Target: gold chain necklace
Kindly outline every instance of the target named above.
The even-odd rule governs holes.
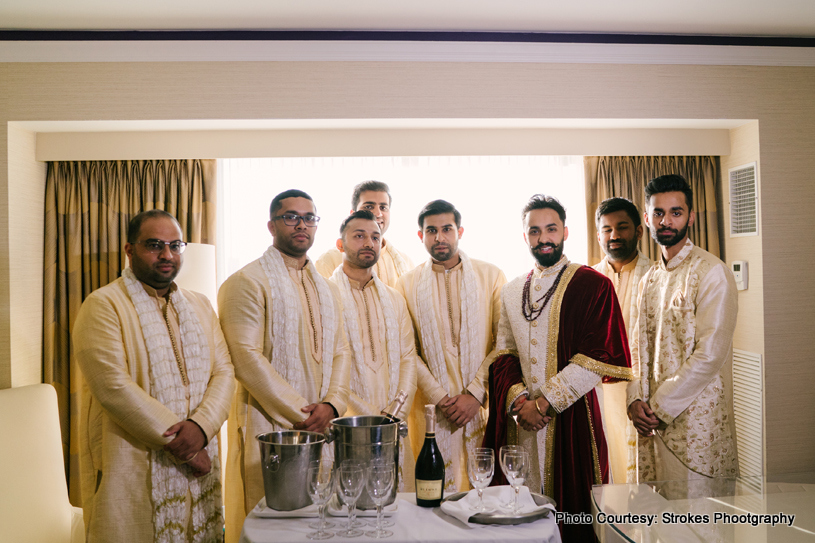
[[[372,362],[376,362],[375,350],[374,345],[374,337],[372,331],[370,312],[366,294],[365,287],[361,291],[364,304],[368,330],[369,334],[369,339],[371,348]]]
[[[306,299],[313,335],[314,347],[315,355],[318,351],[318,345],[317,332],[312,308],[305,281],[305,272],[301,270],[301,283],[303,287]]]
[[[172,327],[171,327],[168,313],[171,303],[171,298],[167,297],[167,302],[164,307],[163,315],[164,317],[174,354],[180,374],[181,374],[182,381],[185,386],[189,386],[189,383],[185,369],[179,353],[175,338],[172,331]]]
[[[445,284],[449,319],[452,342],[456,345],[457,341],[455,334],[452,300],[450,289],[449,274],[449,270],[444,270],[445,280]]]

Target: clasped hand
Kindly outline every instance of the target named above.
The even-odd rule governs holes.
[[[314,403],[301,408],[301,412],[310,414],[306,420],[293,424],[293,429],[320,433],[324,432],[328,425],[335,415],[333,407],[326,403]]]
[[[536,432],[541,430],[551,421],[552,417],[547,415],[541,415],[541,412],[546,414],[550,406],[546,398],[541,396],[534,400],[527,399],[527,396],[521,396],[514,402],[512,414],[516,416],[517,423],[523,430]],[[534,404],[538,402],[538,407]]]
[[[208,454],[204,449],[206,442],[206,437],[200,427],[192,421],[184,420],[170,427],[162,436],[166,437],[175,436],[170,442],[164,446],[164,450],[169,453],[180,461],[189,465],[195,478],[208,474],[211,469],[211,462]]]
[[[451,398],[447,395],[436,405],[441,411],[445,418],[457,427],[462,427],[472,420],[482,405],[474,396],[465,393],[457,395]]]
[[[640,400],[636,400],[628,406],[628,416],[639,434],[644,437],[648,437],[653,435],[653,431],[656,430],[660,423],[659,419],[647,403]]]

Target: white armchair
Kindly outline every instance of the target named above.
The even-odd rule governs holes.
[[[63,543],[84,543],[84,530],[82,509],[73,507],[69,501],[63,459],[56,391],[49,385],[41,384],[0,390],[0,540],[18,543],[36,542]]]

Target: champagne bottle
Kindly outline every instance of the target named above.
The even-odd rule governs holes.
[[[398,418],[397,416],[407,399],[407,393],[403,390],[399,390],[396,396],[393,401],[388,407],[381,411],[382,415],[388,418],[392,421],[396,422]]]
[[[435,405],[430,404],[425,406],[426,428],[425,439],[420,453],[417,459],[415,469],[416,499],[417,505],[424,507],[439,507],[442,499],[445,475],[444,462],[435,438]]]

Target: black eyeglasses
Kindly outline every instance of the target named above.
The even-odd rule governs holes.
[[[170,250],[173,254],[183,254],[188,243],[178,240],[167,242],[156,239],[148,239],[148,240],[136,242],[145,246],[150,253],[161,253],[166,245]]]
[[[303,216],[295,214],[284,214],[282,215],[272,217],[273,220],[282,219],[285,225],[290,226],[298,226],[301,220],[302,220],[306,226],[311,227],[317,226],[318,222],[320,221],[320,217],[315,215],[309,215]]]

